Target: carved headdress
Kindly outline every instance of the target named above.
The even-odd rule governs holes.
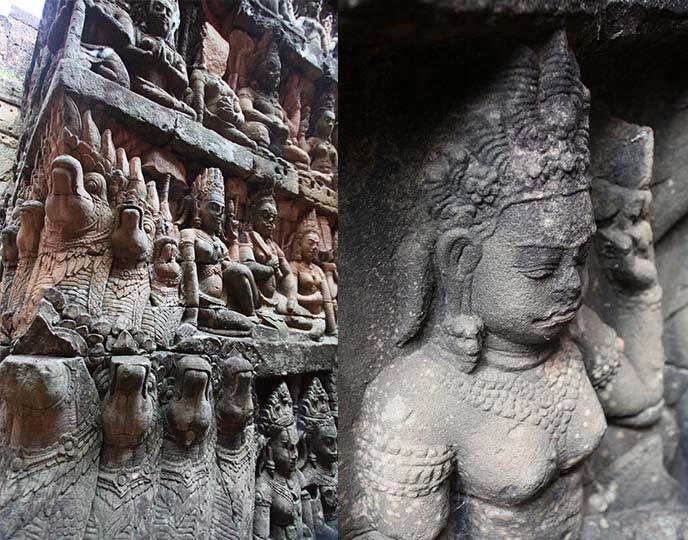
[[[330,408],[329,397],[320,380],[316,376],[308,387],[299,404],[298,412],[299,414],[299,424],[303,431],[310,435],[314,435],[320,430],[327,430],[336,436],[336,429],[332,412]]]
[[[587,190],[591,187],[588,172],[590,161],[588,146],[589,125],[588,120],[590,94],[581,81],[578,66],[568,46],[565,31],[559,30],[538,50],[524,47],[517,51],[491,92],[480,101],[471,103],[460,112],[450,117],[438,151],[432,153],[425,166],[423,182],[428,190],[431,216],[442,231],[458,227],[490,234],[488,223],[509,205]]]
[[[223,205],[225,204],[224,187],[224,179],[220,168],[207,168],[197,177],[193,185],[193,194],[199,203],[210,201],[215,201]]]
[[[268,437],[273,437],[279,434],[282,430],[291,427],[295,422],[292,399],[286,383],[282,382],[270,395],[266,403],[260,413],[259,422],[259,426],[264,435]]]
[[[483,328],[482,321],[470,312],[471,276],[480,259],[482,240],[492,235],[502,212],[514,204],[572,194],[590,190],[590,155],[588,147],[590,94],[581,81],[579,69],[567,42],[565,30],[558,30],[539,48],[522,47],[518,49],[488,91],[446,118],[423,167],[421,182],[426,191],[428,211],[402,244],[397,255],[409,272],[417,274],[421,287],[399,290],[400,312],[406,315],[399,325],[401,346],[417,334],[428,314],[433,290],[433,257],[428,257],[437,239],[448,231],[460,238],[463,245],[459,270],[462,275],[461,290],[453,292],[454,296],[463,296],[465,304],[444,333],[458,336],[458,342],[472,343],[480,338]],[[467,345],[468,371],[478,358],[480,346]]]
[[[301,244],[303,237],[310,233],[314,233],[321,237],[320,225],[318,219],[315,209],[313,209],[305,215],[299,223],[296,230],[292,236],[287,247],[290,260],[299,261],[301,260]]]

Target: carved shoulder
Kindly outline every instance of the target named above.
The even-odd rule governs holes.
[[[263,472],[256,480],[255,491],[256,506],[265,506],[269,507],[272,503],[272,488],[269,481],[267,477],[267,473]]]

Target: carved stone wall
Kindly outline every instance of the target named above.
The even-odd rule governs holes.
[[[337,538],[338,511],[336,354],[338,298],[337,12],[332,3],[279,1],[202,2],[93,0],[47,1],[22,101],[23,122],[13,188],[5,203],[0,296],[0,539],[228,538],[243,539]]]
[[[679,539],[686,534],[684,288],[686,229],[683,99],[688,13],[681,2],[494,2],[490,1],[414,2],[394,7],[383,1],[347,2],[340,13],[344,43],[341,90],[345,130],[341,148],[346,187],[341,193],[343,294],[347,299],[341,313],[339,389],[342,396],[340,431],[342,537],[349,539]]]

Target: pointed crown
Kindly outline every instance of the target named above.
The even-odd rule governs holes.
[[[266,435],[271,437],[276,435],[284,429],[287,428],[295,423],[295,419],[292,399],[286,383],[282,382],[270,395],[260,413],[259,424],[262,430]]]
[[[429,210],[441,231],[459,227],[481,231],[505,208],[519,202],[549,198],[590,189],[589,179],[588,120],[590,93],[581,82],[579,69],[567,42],[565,31],[561,30],[553,34],[545,44],[537,50],[526,47],[519,49],[489,92],[448,118],[439,148],[431,153],[425,166],[423,181],[429,193]]]
[[[212,200],[218,202],[223,205],[225,204],[224,183],[224,178],[219,168],[207,168],[201,173],[197,177],[193,185],[193,193],[199,203],[201,203]]]
[[[333,423],[334,421],[329,403],[329,396],[325,390],[320,380],[316,376],[308,387],[299,404],[298,410],[300,423],[303,429],[309,433],[313,433],[326,424]]]

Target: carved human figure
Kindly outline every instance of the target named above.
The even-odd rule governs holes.
[[[263,453],[263,469],[256,481],[256,502],[253,531],[253,540],[295,540],[312,537],[313,528],[310,497],[306,489],[304,476],[297,468],[298,450],[297,452],[298,438],[292,402],[286,383],[281,383],[270,395],[261,412],[259,428],[266,439],[266,446]]]
[[[17,225],[11,224],[5,226],[2,230],[1,262],[2,264],[2,281],[0,281],[0,307],[3,313],[6,311],[9,304],[10,296],[13,290],[12,285],[16,274],[19,254],[17,244],[17,236],[20,228]]]
[[[256,457],[253,418],[253,365],[242,357],[218,358],[217,365],[220,377],[216,400],[217,445],[216,452],[218,471],[216,482],[213,517],[213,532],[210,537],[252,538],[253,523]]]
[[[244,121],[244,117],[238,96],[223,79],[204,70],[195,69],[191,77],[191,84],[194,95],[194,102],[197,118],[206,127],[215,131],[227,139],[255,150],[257,144],[241,131]]]
[[[213,447],[209,438],[214,426],[213,400],[211,384],[211,366],[202,356],[185,356],[177,359],[167,358],[166,363],[166,378],[158,383],[161,396],[164,437],[160,471],[160,484],[155,500],[155,539],[186,539],[190,533],[201,539],[208,539],[211,524],[212,478]]]
[[[662,345],[663,318],[661,311],[661,293],[655,264],[649,215],[652,196],[649,189],[652,169],[653,139],[651,130],[600,115],[595,127],[592,147],[593,201],[597,230],[594,242],[595,273],[586,302],[597,313],[598,317],[588,311],[582,312],[581,323],[586,326],[586,332],[578,334],[577,339],[588,362],[593,361],[593,350],[602,350],[605,344],[595,342],[594,336],[603,334],[602,326],[608,326],[615,335],[606,346],[617,351],[616,355],[608,355],[606,362],[593,368],[602,378],[606,391],[617,404],[617,418],[607,415],[611,421],[628,426],[645,427],[657,421],[662,411],[664,388],[663,379],[664,353]],[[619,394],[619,388],[609,384],[609,376],[620,369],[628,370],[627,378],[633,377],[633,372],[639,377],[635,391]],[[593,377],[593,383],[598,383],[598,377]],[[621,403],[628,409],[624,412]],[[636,417],[633,412],[642,412]]]
[[[288,326],[309,331],[313,326],[313,313],[298,305],[296,276],[292,270],[283,251],[273,238],[277,213],[277,206],[271,191],[252,194],[249,211],[250,229],[247,236],[247,241],[241,248],[241,259],[250,269],[260,292],[262,306],[260,315],[264,319],[274,319],[274,314],[278,314]]]
[[[99,426],[99,403],[97,390],[81,357],[63,358],[46,356],[10,355],[0,363],[0,399],[2,403],[2,466],[0,470],[0,531],[4,538],[28,538],[32,537],[65,540],[83,535],[96,487],[101,437]],[[50,342],[51,336],[44,334],[40,338]]]
[[[129,44],[119,51],[131,76],[131,88],[138,93],[160,104],[195,118],[195,111],[183,101],[189,85],[185,62],[175,48],[174,38],[180,21],[179,7],[176,0],[147,0],[143,7],[143,20],[135,27],[129,31]]]
[[[153,226],[151,219],[145,225],[144,210],[139,204],[129,201],[119,205],[115,211],[115,222],[111,238],[113,262],[106,289],[103,308],[103,316],[114,322],[120,323],[125,327],[141,327],[145,310],[149,300],[151,288],[147,259],[150,255],[150,238]]]
[[[305,434],[307,461],[302,471],[305,479],[305,484],[310,494],[315,533],[318,538],[337,539],[337,521],[338,505],[337,501],[338,469],[337,430],[334,417],[329,405],[329,397],[317,376],[307,388],[299,404],[298,417],[300,428]]]
[[[80,162],[70,156],[63,155],[53,159],[45,204],[45,224],[38,251],[38,255],[28,287],[24,313],[28,312],[45,288],[56,287],[64,294],[67,300],[85,309],[93,315],[100,315],[107,281],[112,261],[110,244],[113,216],[107,200],[106,183],[103,176],[94,172],[84,176]]]
[[[227,247],[220,237],[223,233],[225,222],[224,180],[220,170],[215,168],[206,170],[194,181],[193,192],[195,210],[191,228],[182,230],[180,246],[182,258],[184,300],[186,308],[184,323],[179,330],[179,335],[183,337],[190,335],[199,327],[218,332],[231,332],[245,335],[251,331],[253,324],[247,317],[253,315],[256,303],[257,293],[252,273],[247,267],[230,259]]]
[[[278,156],[283,156],[289,161],[308,164],[308,155],[290,140],[290,132],[287,122],[287,115],[280,103],[278,90],[280,83],[282,65],[276,43],[272,43],[258,58],[254,59],[252,74],[249,85],[239,90],[238,95],[240,103],[245,119],[243,130],[246,135],[260,146],[268,149]]]
[[[322,268],[317,263],[321,241],[319,224],[315,210],[311,210],[300,222],[291,240],[289,265],[297,280],[297,299],[299,304],[306,309],[316,318],[314,322],[314,331],[316,326],[320,327],[317,331],[335,335],[337,330],[334,308],[327,278]]]
[[[182,269],[179,263],[179,244],[176,239],[166,236],[155,239],[153,254],[153,259],[150,269],[150,305],[148,315],[144,319],[156,341],[161,346],[168,346],[172,343],[176,330],[181,323],[184,312],[180,291],[182,279]]]
[[[6,304],[5,309],[14,312],[18,311],[21,307],[26,295],[28,285],[38,253],[38,249],[45,218],[44,203],[32,200],[23,203],[20,209],[20,226],[16,238],[16,245],[18,252],[18,260],[16,272]]]
[[[485,95],[446,120],[425,165],[421,185],[426,186],[429,215],[417,224],[397,253],[403,266],[414,274],[403,278],[415,288],[400,290],[401,314],[414,314],[401,331],[400,343],[416,342],[379,373],[366,392],[357,423],[355,459],[341,467],[353,471],[353,483],[341,498],[348,511],[342,512],[345,539],[524,538],[531,540],[578,539],[582,520],[582,466],[598,445],[606,430],[605,412],[615,416],[617,404],[592,387],[579,350],[565,331],[580,308],[586,278],[585,259],[595,227],[589,191],[587,134],[589,93],[579,80],[579,72],[563,31],[557,31],[539,49],[519,48],[495,85],[510,91]],[[620,369],[611,380],[621,394],[632,392],[638,375],[628,378]],[[436,275],[434,304],[429,301],[434,287],[426,277]]]
[[[103,442],[97,488],[84,540],[115,540],[122,537],[141,538],[153,538],[153,503],[158,480],[158,463],[160,455],[161,434],[157,406],[156,382],[152,373],[149,359],[139,356],[116,356],[111,359],[107,389],[103,402]]]
[[[303,13],[297,17],[297,27],[301,29],[305,36],[305,47],[315,53],[328,53],[330,37],[320,20],[323,4],[322,0],[306,0],[302,3],[303,9]]]
[[[305,149],[309,155],[311,169],[317,178],[329,185],[336,185],[338,177],[338,153],[331,141],[332,133],[335,125],[334,96],[330,93],[325,93],[321,98],[311,114],[311,132],[305,143]]]

